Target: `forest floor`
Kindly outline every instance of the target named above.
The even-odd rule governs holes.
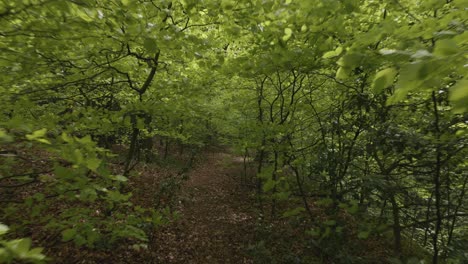
[[[243,188],[240,184],[239,178],[242,172],[242,160],[231,155],[219,152],[206,152],[204,159],[192,170],[188,174],[188,180],[183,183],[179,195],[185,202],[179,201],[177,207],[180,217],[175,223],[161,229],[155,234],[156,238],[154,248],[155,263],[253,263],[246,254],[246,248],[253,242],[255,218],[252,210],[254,201],[252,193],[247,188]]]
[[[64,243],[60,239],[60,233],[48,232],[38,225],[34,227],[33,242],[46,248],[45,254],[51,257],[51,263],[75,263],[79,264],[112,263],[204,263],[333,263],[334,251],[326,252],[316,246],[306,233],[311,227],[310,222],[298,217],[288,218],[280,217],[284,211],[301,205],[300,200],[288,199],[286,204],[277,203],[278,217],[268,216],[272,206],[266,199],[259,205],[253,188],[241,184],[241,177],[244,173],[243,159],[219,148],[204,151],[199,154],[193,167],[187,161],[187,153],[178,157],[174,155],[162,160],[156,160],[152,163],[142,163],[133,171],[125,188],[132,194],[131,203],[144,208],[154,208],[158,211],[172,211],[173,216],[168,212],[164,213],[169,221],[152,232],[148,230],[151,238],[146,249],[134,248],[136,240],[129,239],[121,241],[111,248],[87,248],[77,246],[70,242]],[[347,243],[352,246],[341,250],[355,256],[366,251],[365,258],[360,258],[361,263],[381,263],[389,254],[381,238],[362,240],[356,239],[357,224],[349,214],[343,214],[342,222],[348,224]],[[328,221],[322,209],[310,200],[310,205],[318,222]],[[247,174],[253,177],[256,169],[250,163],[247,167]],[[51,208],[46,214],[53,215],[58,214],[58,209]],[[115,171],[123,171],[116,164]],[[39,153],[30,155],[45,156]]]

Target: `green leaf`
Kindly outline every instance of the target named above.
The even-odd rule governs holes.
[[[370,233],[369,231],[362,231],[358,233],[358,238],[361,239],[365,239],[369,237]]]
[[[393,84],[395,77],[397,73],[397,70],[393,68],[388,68],[378,72],[374,78],[372,87],[375,92],[378,93],[382,92],[384,89],[389,87]]]
[[[0,223],[0,235],[2,235],[8,232],[9,229],[8,226],[5,225]]]
[[[158,51],[158,47],[156,43],[156,40],[152,38],[145,38],[144,41],[143,45],[147,52],[153,54],[157,52]]]
[[[24,257],[29,250],[32,242],[31,239],[27,238],[23,238],[19,240],[18,239],[18,243],[16,247],[17,251],[16,252],[21,256],[19,257]]]
[[[65,142],[70,143],[73,141],[73,138],[69,136],[69,135],[64,132],[63,132],[61,136],[61,137]]]
[[[63,230],[61,234],[62,234],[62,240],[65,242],[67,242],[71,240],[75,237],[77,233],[76,229],[66,229],[64,230]]]
[[[439,40],[435,43],[434,54],[438,56],[448,56],[453,55],[458,53],[459,51],[458,47],[455,41],[451,39],[441,39],[443,40]]]
[[[91,144],[93,143],[92,139],[90,135],[87,135],[79,139],[77,139],[77,141],[83,144]]]
[[[7,133],[4,129],[0,129],[0,142],[2,142],[6,143],[11,142],[13,141],[13,137],[7,134]]]
[[[79,8],[74,12],[77,14],[78,18],[79,17],[85,21],[87,22],[91,22],[93,21],[93,17],[90,16],[86,11],[87,10],[83,10]]]
[[[77,164],[81,164],[83,161],[83,155],[80,149],[75,149],[73,152],[73,156],[74,160],[73,161]]]
[[[322,239],[325,238],[329,237],[331,233],[331,229],[330,227],[326,227],[325,229],[325,233],[324,231],[321,237]]]
[[[293,32],[291,28],[285,28],[284,31],[284,36],[282,38],[283,41],[288,41],[291,37]]]
[[[92,229],[91,229],[86,232],[86,238],[88,246],[91,247],[95,242],[99,240],[100,236],[100,234],[94,230]]]
[[[335,78],[336,77],[338,79],[342,80],[347,79],[349,75],[350,69],[345,67],[341,67],[337,70]]]
[[[74,239],[74,243],[79,246],[85,245],[87,243],[86,238],[81,235],[77,234]]]
[[[430,71],[430,68],[427,62],[420,62],[416,63],[412,63],[407,65],[400,70],[400,74],[398,80],[396,84],[396,89],[394,95],[391,96],[387,102],[388,106],[389,105],[399,102],[404,99],[409,92],[418,90],[422,85],[428,75]]]
[[[468,0],[461,0],[457,1],[454,1],[454,5],[458,7],[464,9],[467,5],[468,7]]]
[[[351,206],[346,209],[350,214],[354,214],[358,212],[359,210],[359,206],[358,201],[354,200],[351,201]]]
[[[118,202],[122,202],[126,201],[130,198],[132,194],[130,193],[125,195],[120,193],[121,192],[115,191],[109,191],[107,194],[109,199],[112,201]]]
[[[50,145],[51,143],[49,140],[41,138],[42,139],[36,139],[36,141],[46,144]]]
[[[273,189],[276,184],[276,181],[272,180],[273,179],[268,179],[263,186],[263,191],[266,192],[267,192]]]
[[[458,113],[463,113],[468,111],[468,80],[464,79],[465,80],[459,80],[455,85],[450,88],[449,93],[449,99],[453,106],[453,112]]]
[[[288,199],[290,197],[291,193],[288,191],[281,191],[276,193],[275,192],[274,197],[279,201],[284,201]]]
[[[33,195],[33,197],[36,201],[40,201],[39,202],[44,200],[45,199],[45,195],[42,193],[37,193]]]
[[[348,53],[340,58],[337,63],[339,66],[348,68],[352,69],[360,65],[364,58],[361,54],[355,53]]]
[[[46,256],[43,253],[42,255],[43,248],[38,248],[40,247],[30,250],[27,254],[27,259],[36,260],[44,260]]]
[[[54,169],[54,173],[56,176],[57,177],[61,179],[61,180],[65,180],[74,178],[75,174],[75,172],[73,169],[59,166],[56,166]]]
[[[86,160],[86,164],[87,168],[93,171],[96,171],[100,165],[101,164],[101,160],[97,158],[90,158]]]
[[[221,2],[222,8],[226,10],[230,10],[234,8],[236,3],[234,2],[236,1],[228,0],[222,0]]]
[[[36,140],[40,138],[43,138],[46,134],[47,130],[46,128],[42,128],[42,129],[35,131],[31,134],[27,134],[26,137],[29,140]]]
[[[79,196],[80,200],[87,201],[95,201],[97,197],[97,193],[95,189],[93,188],[86,188],[81,191]]]
[[[122,182],[124,182],[128,181],[128,178],[122,175],[115,175],[111,176],[111,179]]]
[[[342,53],[343,49],[341,46],[335,49],[336,50],[326,52],[326,53],[321,57],[325,59],[332,58],[338,56]]]

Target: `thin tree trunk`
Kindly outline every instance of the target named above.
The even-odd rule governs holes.
[[[455,226],[458,212],[463,203],[466,191],[466,187],[468,179],[468,175],[467,177],[466,175],[462,186],[461,193],[458,200],[458,203],[453,213],[454,215],[448,233],[447,247],[448,246],[451,244],[453,237],[453,233]]]
[[[276,185],[277,181],[278,159],[278,151],[275,150],[274,153],[274,169],[272,175],[272,179],[274,182],[275,183],[272,191],[272,196],[271,215],[271,216],[273,220],[276,216],[276,200],[275,195],[277,191],[277,187]]]
[[[140,132],[138,128],[134,127],[132,132],[130,148],[129,147],[128,155],[126,161],[123,175],[127,177],[131,169],[131,164],[135,157],[135,155],[138,150],[138,140],[139,132]]]
[[[432,92],[432,96],[434,111],[435,120],[434,125],[435,125],[436,147],[436,158],[434,178],[435,198],[435,203],[436,215],[437,219],[435,225],[433,237],[433,256],[432,263],[437,264],[439,259],[439,252],[440,250],[438,242],[439,236],[441,230],[442,222],[441,197],[441,160],[440,137],[441,132],[439,125],[439,113],[437,107],[437,102],[435,92]]]
[[[400,220],[399,207],[397,203],[396,198],[394,193],[392,193],[390,199],[390,200],[392,207],[393,225],[394,245],[394,253],[396,257],[401,258],[401,251],[402,247],[401,242],[401,229]]]
[[[300,179],[300,175],[298,170],[297,168],[292,166],[289,163],[289,165],[292,169],[295,175],[296,180],[299,190],[304,206],[308,214],[311,221],[313,221],[313,215],[311,210],[309,206],[307,201],[307,197],[303,188],[303,183]]]

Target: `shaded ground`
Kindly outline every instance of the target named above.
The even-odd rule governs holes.
[[[236,158],[228,154],[216,152],[218,153],[207,153],[204,161],[189,173],[189,180],[182,185],[181,197],[185,197],[185,202],[179,202],[180,219],[175,223],[159,231],[156,235],[156,245],[151,246],[155,249],[154,255],[156,259],[154,263],[253,263],[246,255],[246,248],[253,243],[253,229],[254,219],[251,211],[253,200],[250,193],[242,188],[238,178],[241,173],[242,165]]]
[[[195,167],[184,176],[183,169],[188,159],[172,160],[163,166],[159,163],[141,164],[134,171],[126,188],[133,193],[131,202],[138,206],[161,209],[167,207],[173,208],[179,215],[177,220],[171,219],[169,224],[156,230],[146,250],[139,250],[132,247],[137,241],[129,239],[120,242],[111,248],[81,248],[70,242],[66,243],[62,242],[60,232],[46,232],[38,226],[32,234],[24,234],[32,237],[35,244],[45,247],[47,255],[52,257],[51,263],[93,263],[246,263],[337,263],[338,257],[335,250],[338,242],[342,245],[340,251],[347,254],[345,263],[349,263],[349,256],[359,256],[356,263],[383,263],[391,254],[391,250],[387,250],[385,240],[377,236],[364,240],[357,238],[358,224],[351,215],[344,212],[340,214],[341,223],[346,223],[346,241],[333,241],[320,245],[306,233],[313,228],[321,228],[320,224],[330,220],[325,213],[323,207],[317,206],[313,199],[309,203],[316,221],[310,221],[302,216],[287,218],[280,217],[285,211],[302,206],[302,200],[297,197],[291,197],[282,203],[278,202],[278,217],[272,219],[270,215],[271,201],[263,199],[263,210],[256,212],[259,208],[254,199],[252,187],[241,187],[241,178],[244,168],[243,159],[220,151],[211,150],[200,154]],[[255,167],[247,165],[248,175],[255,175]],[[50,215],[58,214],[58,209],[46,211]],[[243,180],[249,185],[250,176]],[[123,168],[113,168],[119,172]],[[262,215],[264,219],[254,219]],[[162,186],[168,187],[163,191]]]

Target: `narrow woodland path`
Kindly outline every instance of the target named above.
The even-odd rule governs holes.
[[[253,225],[254,221],[252,211],[253,205],[250,193],[241,187],[238,179],[241,173],[242,165],[239,159],[229,154],[217,152],[218,153],[207,153],[205,159],[189,173],[189,180],[182,186],[181,197],[186,197],[187,202],[179,204],[180,220],[168,227],[161,229],[157,236],[155,258],[155,263],[252,263],[245,254],[247,246],[253,243]]]

